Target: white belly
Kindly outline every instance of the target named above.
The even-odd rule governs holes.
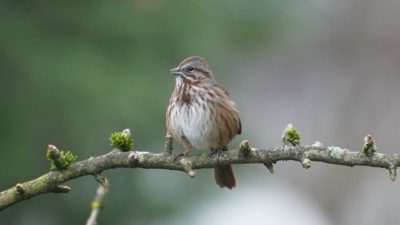
[[[196,110],[196,107],[184,105],[180,107],[174,107],[171,112],[171,123],[170,130],[175,138],[179,141],[181,141],[181,137],[185,136],[188,141],[197,149],[203,149],[211,147],[206,139],[209,139],[210,135],[213,130],[212,120],[210,120],[208,113],[204,112],[204,110]],[[179,117],[176,115],[180,115]]]

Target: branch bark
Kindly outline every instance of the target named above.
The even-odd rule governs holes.
[[[182,157],[175,161],[171,151],[166,150],[162,153],[153,153],[141,151],[132,151],[124,152],[114,149],[110,153],[74,163],[69,168],[59,171],[52,171],[30,181],[16,184],[15,186],[0,193],[0,211],[18,202],[46,193],[64,193],[70,190],[67,186],[60,186],[65,182],[78,177],[89,175],[96,176],[105,170],[117,168],[134,168],[157,169],[166,169],[187,172],[190,176],[194,176],[194,169],[213,168],[220,165],[237,164],[264,164],[272,173],[274,162],[290,160],[300,162],[304,168],[309,168],[312,161],[347,166],[362,166],[377,167],[388,169],[391,180],[394,181],[396,177],[397,168],[400,164],[400,157],[398,154],[388,155],[374,152],[372,156],[368,156],[362,153],[351,151],[337,147],[327,147],[319,145],[305,146],[292,146],[287,145],[279,147],[258,149],[256,148],[242,148],[239,150],[231,150],[224,153],[221,157],[211,156],[207,153],[186,157]],[[172,148],[169,143],[167,148]]]

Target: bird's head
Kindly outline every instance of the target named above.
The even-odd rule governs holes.
[[[180,63],[176,68],[170,70],[170,74],[177,76],[177,79],[182,79],[183,81],[187,81],[192,82],[208,80],[213,79],[213,75],[211,70],[209,68],[208,64],[202,57],[196,56],[192,56],[188,58],[187,58]]]

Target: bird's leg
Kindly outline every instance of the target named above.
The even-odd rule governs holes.
[[[172,134],[168,131],[167,130],[165,138],[164,151],[166,154],[171,155],[171,154],[173,150],[173,140],[174,142]]]
[[[176,154],[175,153],[174,160],[175,161],[180,157],[185,157],[190,153],[192,149],[192,145],[191,144],[184,135],[183,137],[182,135],[181,140],[182,138],[182,142],[184,149],[184,151],[180,153]]]

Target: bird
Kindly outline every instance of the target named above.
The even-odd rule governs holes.
[[[217,154],[218,158],[223,152],[228,150],[228,144],[234,137],[242,132],[242,127],[238,109],[225,88],[217,82],[206,60],[199,56],[192,56],[185,59],[175,68],[170,70],[170,74],[175,76],[175,86],[169,101],[166,113],[166,127],[167,133],[171,134],[174,140],[182,144],[184,151],[176,156],[187,156],[191,151],[194,146],[197,149],[210,149],[212,155]],[[214,175],[216,183],[222,188],[224,187],[231,189],[237,186],[235,176],[233,171],[231,165],[222,165],[214,167]]]

